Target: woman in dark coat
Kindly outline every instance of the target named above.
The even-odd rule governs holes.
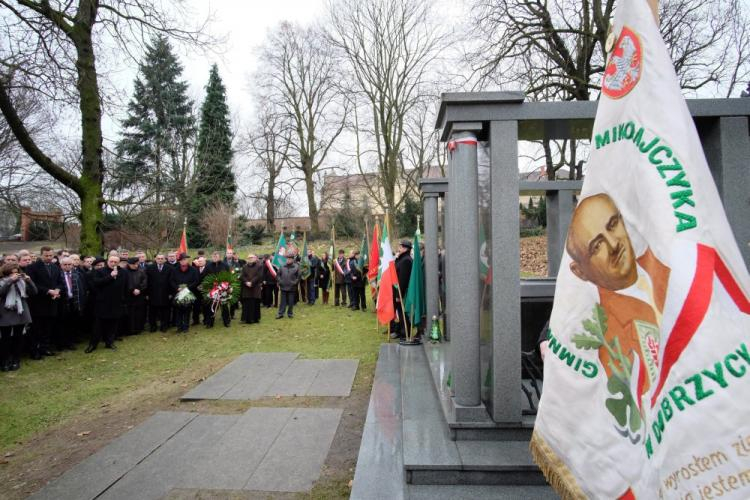
[[[242,317],[243,322],[249,324],[258,323],[260,320],[260,308],[261,290],[263,279],[263,266],[258,260],[257,255],[251,254],[242,270],[240,278],[241,285]]]
[[[12,371],[20,369],[20,357],[26,325],[32,321],[27,299],[32,295],[36,294],[37,290],[35,285],[28,275],[21,273],[20,269],[17,264],[8,263],[3,266],[0,272],[2,276],[0,280],[0,371]]]
[[[323,252],[323,257],[320,261],[317,270],[316,268],[318,286],[320,287],[322,294],[322,300],[324,305],[327,305],[329,301],[329,285],[331,274],[330,264],[329,262],[330,258],[327,252]]]

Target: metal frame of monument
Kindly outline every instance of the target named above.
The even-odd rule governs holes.
[[[459,427],[476,423],[510,431],[504,439],[516,439],[518,429],[529,430],[534,421],[524,416],[521,357],[521,299],[551,299],[554,293],[554,282],[574,204],[574,193],[580,189],[581,181],[520,182],[518,174],[518,141],[562,138],[591,139],[597,102],[525,102],[524,94],[519,92],[443,93],[436,125],[443,142],[452,142],[447,179],[424,179],[421,183],[424,204],[427,317],[438,314],[438,197],[444,197],[443,241],[446,247],[444,275],[446,282],[446,329],[451,333],[449,350],[452,378],[450,408],[444,408],[450,424]],[[750,137],[748,123],[750,99],[688,100],[688,106],[697,126],[709,165],[746,264],[750,265]],[[487,142],[489,150],[492,290],[491,295],[491,386],[483,401],[480,365],[480,294],[478,266],[467,265],[478,255],[478,184],[477,143],[471,137]],[[549,280],[520,280],[519,192],[544,191],[547,197]]]

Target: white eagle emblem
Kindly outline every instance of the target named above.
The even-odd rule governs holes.
[[[642,52],[639,37],[627,27],[624,26],[606,67],[601,90],[608,96],[616,99],[622,97],[631,91],[639,81],[642,71]]]

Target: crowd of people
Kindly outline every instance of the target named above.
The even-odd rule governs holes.
[[[136,251],[132,257],[125,249],[110,251],[107,257],[85,256],[44,246],[37,255],[27,250],[2,255],[0,277],[0,371],[19,370],[23,356],[38,360],[65,350],[76,350],[76,344],[87,342],[86,353],[92,353],[102,341],[106,348],[116,350],[116,340],[129,335],[175,329],[179,333],[187,332],[192,325],[214,326],[216,316],[220,315],[223,325],[228,328],[241,304],[241,322],[252,325],[261,321],[261,308],[276,309],[276,319],[293,318],[295,304],[302,302],[313,306],[319,298],[325,306],[330,302],[330,290],[334,291],[333,306],[367,311],[368,268],[360,261],[360,252],[339,250],[335,260],[325,252],[320,258],[310,249],[303,269],[302,260],[295,248],[288,249],[282,266],[274,265],[274,255],[248,255],[247,260],[241,259],[229,248],[225,253],[213,252],[209,258],[201,250],[194,259],[186,253],[159,253],[149,260],[144,251]],[[217,305],[206,299],[207,287],[200,286],[205,278],[228,270],[239,277],[239,303]],[[396,264],[399,283],[405,293],[411,270],[411,242],[401,241]],[[391,337],[397,338],[405,336],[407,320],[396,306],[400,318],[391,324]],[[182,291],[189,291],[193,301],[179,300]]]

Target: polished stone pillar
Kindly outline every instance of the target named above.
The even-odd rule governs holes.
[[[493,358],[492,417],[495,422],[507,424],[518,424],[522,420],[521,389],[521,331],[519,209],[518,195],[519,191],[518,168],[518,121],[492,121],[490,125],[492,257],[492,296]]]
[[[427,322],[430,327],[433,316],[439,316],[439,290],[438,235],[438,193],[423,193],[425,260],[424,258],[425,276],[425,286]]]
[[[481,124],[465,124],[459,123],[454,125],[449,146],[450,155],[449,198],[450,230],[449,239],[449,289],[448,318],[451,335],[451,348],[454,389],[454,399],[457,417],[461,420],[461,413],[471,413],[460,407],[477,407],[481,406],[480,345],[479,331],[480,321],[480,288],[479,269],[477,259],[479,242],[478,219],[478,187],[477,142],[474,131],[481,128]]]

